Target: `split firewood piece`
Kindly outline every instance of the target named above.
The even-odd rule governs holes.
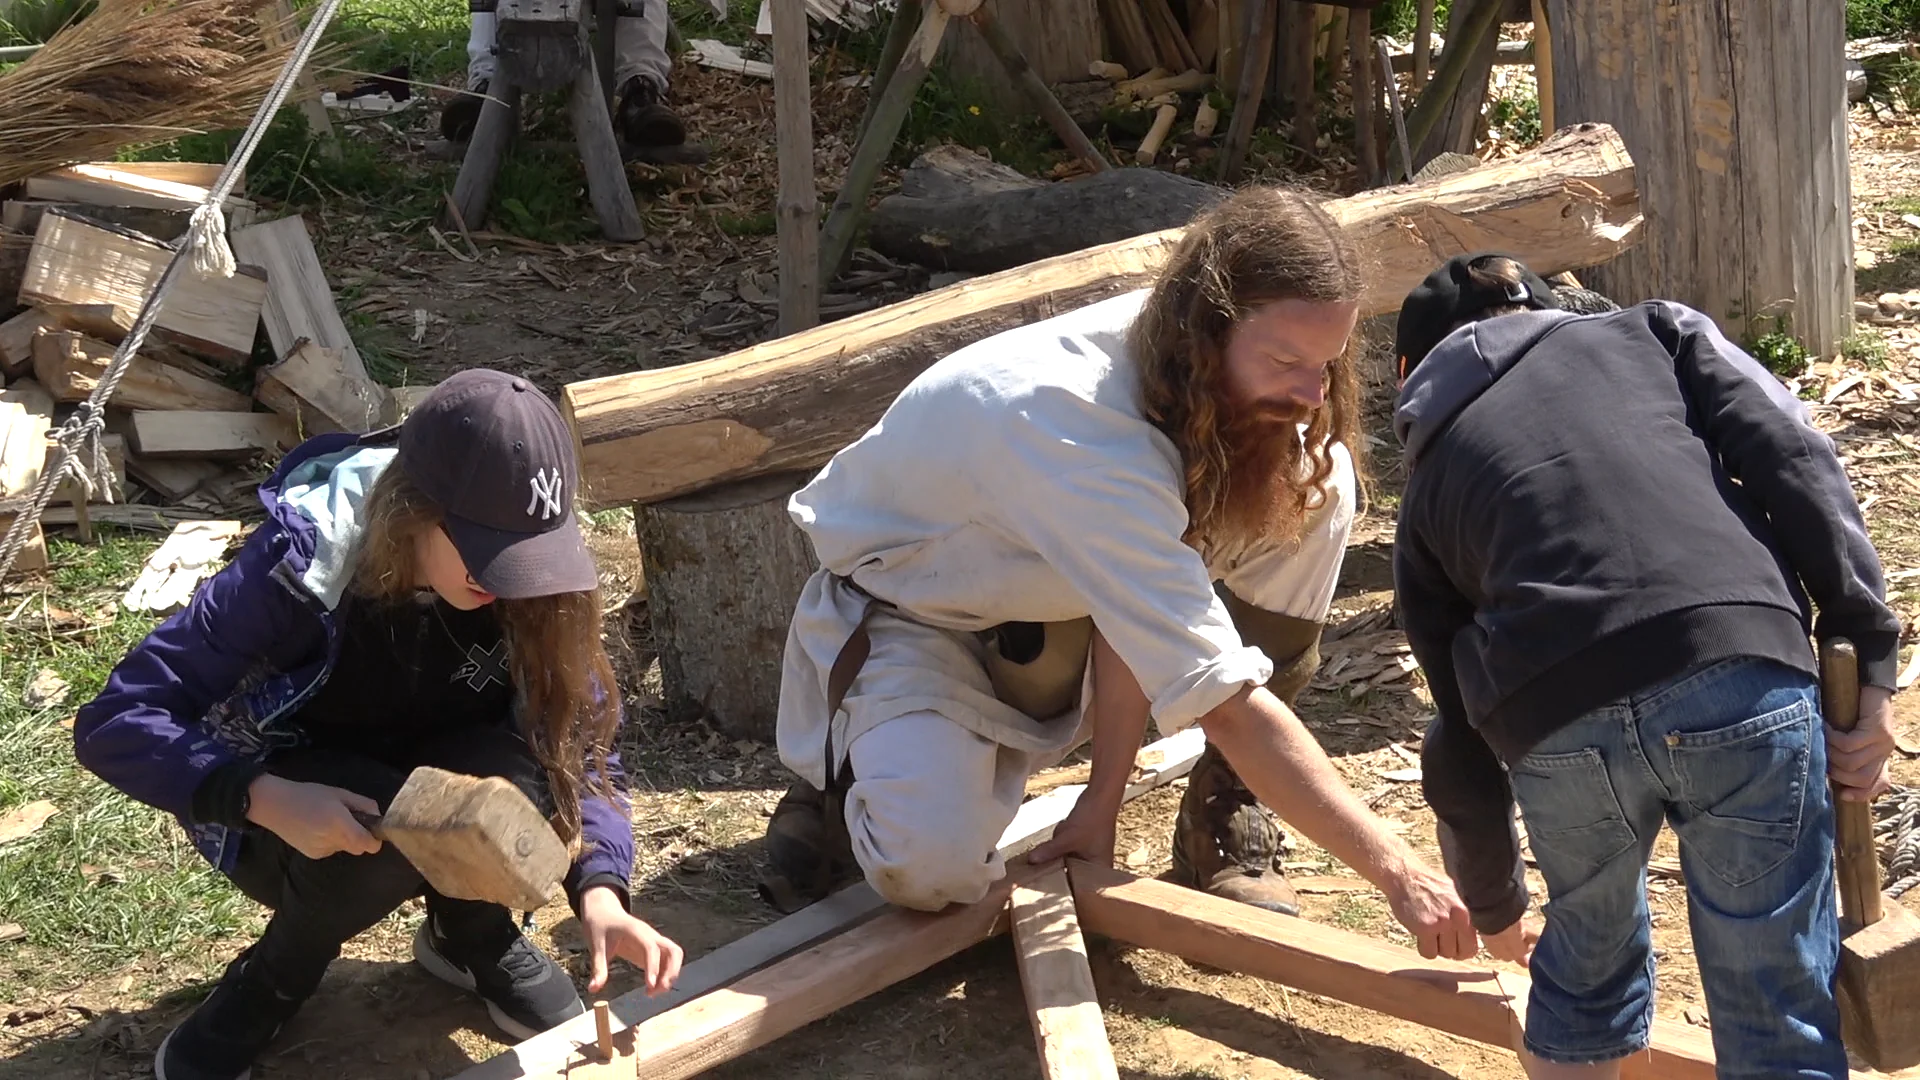
[[[63,214],[49,213],[41,218],[19,295],[22,304],[107,304],[137,312],[164,272],[174,253],[164,246],[132,233],[99,226]],[[155,323],[155,333],[218,361],[235,366],[248,362],[268,287],[258,270],[244,267],[230,279],[204,278],[192,273],[176,274]]]
[[[45,213],[57,213],[99,224],[123,228],[162,243],[172,244],[185,235],[190,225],[191,213],[185,210],[173,210],[144,207],[108,207],[68,201],[10,200],[0,204],[0,226],[24,234],[29,244]],[[17,292],[18,282],[10,292]]]
[[[123,598],[123,605],[131,611],[167,614],[184,608],[201,582],[219,569],[229,546],[245,533],[247,527],[236,520],[207,520],[181,523],[147,559],[138,578]]]
[[[236,231],[231,239],[236,258],[266,269],[269,289],[261,315],[276,357],[286,359],[304,339],[326,349],[338,350],[341,370],[358,383],[368,380],[365,366],[345,326],[302,217],[294,215]]]
[[[8,379],[15,378],[31,370],[33,359],[33,340],[37,331],[54,325],[50,317],[40,309],[30,308],[0,323],[0,369]]]
[[[220,463],[203,460],[179,459],[150,459],[131,454],[126,457],[126,467],[128,474],[169,503],[176,503],[193,494],[225,470]]]
[[[260,371],[255,394],[258,401],[291,420],[302,437],[329,432],[365,433],[394,420],[395,405],[390,392],[364,375],[354,375],[344,351],[304,340],[281,361]]]
[[[1020,976],[1045,1080],[1117,1080],[1117,1069],[1104,1024],[1065,869],[1059,868],[1013,890],[1011,898],[1012,927]]]
[[[1189,93],[1211,89],[1214,85],[1214,76],[1194,69],[1179,74],[1148,80],[1134,80],[1116,85],[1115,105],[1125,105],[1133,101],[1147,102],[1166,94]]]
[[[1089,74],[1094,77],[1115,81],[1125,80],[1129,77],[1127,68],[1120,64],[1107,61],[1093,61],[1089,67]]]
[[[117,348],[131,331],[137,313],[113,304],[47,304],[39,307],[56,328],[75,331]],[[224,372],[219,368],[196,357],[177,346],[155,337],[150,337],[141,345],[140,354],[217,383],[224,378]]]
[[[1153,125],[1137,151],[1136,158],[1137,163],[1142,166],[1152,166],[1160,148],[1171,130],[1177,115],[1177,106],[1170,104],[1163,104],[1158,107]]]
[[[1198,106],[1193,126],[1193,133],[1196,138],[1203,139],[1211,138],[1216,130],[1220,114],[1209,99],[1203,98]]]
[[[260,412],[164,411],[133,411],[128,420],[132,449],[143,457],[153,459],[176,458],[243,460],[262,454],[277,454],[298,443],[291,420],[275,413]]]
[[[5,509],[10,506],[19,507],[30,495],[40,479],[46,458],[46,436],[51,424],[51,415],[37,412],[19,401],[2,401],[0,405],[0,538],[12,527],[21,509]],[[27,542],[16,557],[12,570],[16,572],[44,568],[47,564],[43,532],[37,520],[29,524]]]
[[[1114,89],[1117,95],[1134,96],[1138,87],[1170,77],[1172,73],[1162,67],[1156,66],[1151,68],[1134,78],[1121,81],[1115,84]]]
[[[143,356],[135,355],[110,399],[110,404],[124,409],[243,411],[251,406],[251,398],[210,380]],[[40,330],[33,341],[33,369],[37,380],[60,401],[84,401],[109,369],[115,349],[76,332]]]
[[[56,170],[25,180],[25,195],[31,199],[89,204],[110,207],[127,207],[191,212],[207,200],[213,180],[217,178],[220,165],[207,167],[212,177],[205,184],[156,176],[143,169],[131,169],[119,163],[83,163]],[[230,194],[223,202],[223,211],[231,228],[249,224],[258,208],[250,201]],[[190,170],[180,175],[205,175],[199,170]]]

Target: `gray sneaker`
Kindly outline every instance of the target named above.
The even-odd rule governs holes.
[[[474,940],[455,940],[442,934],[438,920],[431,912],[422,922],[413,942],[414,959],[431,974],[452,985],[479,995],[497,1027],[517,1041],[526,1040],[587,1011],[566,972],[519,931],[502,908],[498,926],[489,925],[484,933],[470,935]]]

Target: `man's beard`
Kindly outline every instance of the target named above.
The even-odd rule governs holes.
[[[1209,546],[1218,551],[1242,551],[1256,543],[1282,543],[1295,539],[1304,525],[1309,487],[1303,462],[1304,448],[1299,426],[1310,421],[1315,412],[1307,407],[1231,402],[1224,407],[1219,434],[1228,465],[1224,496],[1226,501]]]

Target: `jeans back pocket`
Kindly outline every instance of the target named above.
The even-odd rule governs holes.
[[[1593,747],[1566,752],[1529,754],[1510,769],[1510,781],[1542,872],[1552,887],[1558,881],[1573,885],[1635,845],[1638,839],[1622,808],[1601,752]]]
[[[1811,699],[1801,699],[1787,706],[1722,727],[1698,732],[1670,732],[1664,737],[1685,818],[1675,828],[1695,856],[1725,883],[1736,888],[1754,883],[1787,861],[1798,845],[1813,753],[1812,740],[1820,738]]]

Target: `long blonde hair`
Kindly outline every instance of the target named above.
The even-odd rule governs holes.
[[[1223,429],[1228,417],[1223,367],[1232,326],[1265,303],[1287,299],[1332,303],[1356,301],[1364,288],[1361,258],[1341,228],[1312,195],[1294,189],[1266,186],[1244,189],[1203,212],[1192,223],[1162,269],[1128,338],[1141,369],[1145,415],[1175,443],[1183,460],[1190,544],[1220,543],[1238,525],[1228,496],[1233,470]],[[1324,498],[1333,469],[1332,442],[1352,446],[1359,410],[1356,338],[1327,369],[1326,404],[1312,415],[1304,442],[1312,466],[1294,511]],[[1364,455],[1351,452],[1357,474]]]
[[[592,793],[611,796],[606,762],[618,716],[618,689],[601,637],[599,589],[523,599],[497,599],[493,605],[508,645],[513,685],[522,698],[523,735],[547,774],[554,807],[553,824],[561,839],[574,847],[581,833],[581,801],[590,786],[586,773],[593,773]],[[357,595],[380,602],[405,599],[426,586],[417,566],[417,538],[441,523],[444,512],[419,490],[396,463],[386,469],[366,498],[367,529],[352,586]]]

